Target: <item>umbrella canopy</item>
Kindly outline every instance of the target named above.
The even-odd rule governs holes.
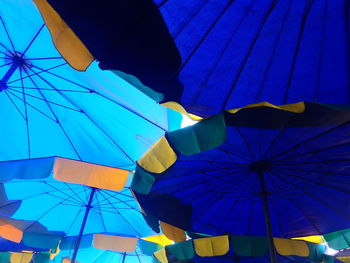
[[[167,246],[153,254],[157,262],[163,263],[200,262],[216,262],[220,263],[231,262],[239,263],[250,262],[270,262],[267,256],[268,252],[268,241],[266,237],[252,236],[244,236],[224,235],[222,236],[196,238],[182,242]],[[324,253],[326,248],[326,244],[317,244],[309,242],[288,239],[274,238],[274,242],[278,253],[279,262],[322,262],[330,262]]]
[[[80,250],[77,259],[77,261],[81,263],[107,263],[111,262],[130,263],[141,263],[152,262],[152,254],[163,247],[156,243],[133,237],[124,236],[107,234],[93,234],[91,235],[84,235],[82,239]],[[78,237],[65,237],[60,244],[60,253],[55,258],[54,262],[61,263],[64,258],[69,262],[74,249],[74,244],[77,238]]]
[[[185,88],[183,92],[181,86],[169,85],[162,89],[155,83],[146,83],[152,88],[165,94],[165,101],[173,100],[178,101],[188,110],[198,115],[205,116],[220,112],[224,109],[230,109],[265,100],[275,104],[294,103],[300,101],[316,101],[322,103],[330,103],[345,104],[350,102],[349,86],[349,2],[345,0],[334,1],[324,0],[247,0],[154,0],[162,15],[181,55],[182,63],[178,67],[178,57],[169,55],[176,52],[169,52],[167,59],[173,59],[174,71]],[[134,5],[130,8],[119,9],[121,4],[113,4],[107,1],[99,2],[87,7],[91,12],[81,8],[81,4],[74,5],[69,1],[47,0],[87,46],[93,41],[96,47],[100,44],[100,36],[109,32],[113,37],[115,31],[120,32],[119,28],[143,28],[123,18],[128,15],[133,18],[146,2],[151,7],[151,0],[132,1]],[[141,50],[147,54],[157,54],[158,45],[145,45]],[[124,69],[120,59],[116,59],[107,66],[111,69]],[[122,17],[114,27],[109,21],[115,21],[115,17]],[[128,35],[115,44],[116,49]],[[92,27],[96,35],[88,35]],[[164,35],[158,34],[158,39],[164,39]],[[140,33],[138,38],[143,39],[144,34]],[[143,17],[152,17],[145,12]],[[150,39],[156,35],[149,34]],[[89,36],[90,43],[85,39]],[[134,58],[129,54],[129,60]],[[91,23],[83,24],[86,20]]]
[[[50,231],[63,231],[65,235],[76,235],[80,237],[85,233],[97,233],[101,232],[118,233],[140,237],[155,234],[144,221],[137,203],[134,199],[127,185],[129,171],[67,159],[51,157],[45,158],[0,162],[0,179],[8,200],[0,200],[0,214],[5,217],[11,217],[15,219],[32,220],[33,222],[26,226],[26,231],[36,228],[38,223],[42,224]],[[6,208],[14,203],[20,203],[18,210],[9,214]],[[80,239],[76,243],[75,254],[79,246]]]
[[[137,198],[146,214],[185,230],[215,235],[226,233],[245,235],[264,235],[268,233],[276,237],[292,237],[312,235],[331,232],[346,228],[350,223],[348,198],[350,193],[348,185],[348,157],[350,111],[346,108],[307,103],[300,103],[278,107],[267,103],[263,103],[221,113],[184,129],[168,133],[152,147],[139,162],[132,186]]]
[[[0,102],[2,106],[0,117],[3,127],[0,132],[2,140],[2,146],[0,150],[0,160],[8,160],[55,156],[59,156],[112,166],[125,167],[134,166],[134,162],[156,141],[160,138],[169,127],[168,122],[168,110],[158,105],[127,82],[109,72],[102,72],[94,62],[86,73],[81,73],[74,70],[65,62],[56,50],[51,41],[50,35],[37,9],[31,0],[3,0],[0,5]]]

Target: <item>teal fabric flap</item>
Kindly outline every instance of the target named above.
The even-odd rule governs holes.
[[[345,229],[347,230],[338,231],[323,235],[329,246],[330,247],[336,250],[343,249],[350,247],[350,229]]]
[[[142,253],[143,254],[147,255],[152,256],[153,254],[154,253],[162,248],[162,246],[156,243],[147,241],[140,239],[139,239],[137,244],[140,249]]]
[[[155,180],[155,177],[151,174],[147,172],[143,169],[137,165],[133,178],[131,186],[132,190],[138,193],[143,194],[148,194],[150,191]]]
[[[166,248],[170,253],[172,255],[178,259],[179,260],[185,260],[192,259],[194,256],[194,249],[193,244],[191,240],[183,242],[179,243],[177,243],[172,245],[166,246]]]
[[[311,261],[320,262],[321,262],[323,257],[324,257],[324,253],[326,249],[326,246],[323,244],[316,244],[309,242],[307,242],[307,244],[309,248],[310,253],[309,257]]]
[[[54,249],[58,247],[59,242],[62,238],[61,236],[44,234],[31,233],[25,232],[23,235],[22,242],[23,240],[24,245],[31,247],[41,248],[44,249]]]
[[[220,145],[225,141],[226,137],[226,128],[224,116],[223,114],[217,114],[194,125],[182,129],[167,133],[168,139],[172,147],[178,152],[185,155],[190,155],[202,152],[216,147]]]
[[[34,261],[32,262],[37,263],[51,263],[52,261],[50,259],[50,253],[36,253],[34,256]]]
[[[249,256],[256,257],[263,256],[267,253],[268,249],[268,241],[266,237],[250,236],[241,236],[231,235],[230,238],[230,244],[231,250],[233,247],[233,249],[237,255],[242,256]]]

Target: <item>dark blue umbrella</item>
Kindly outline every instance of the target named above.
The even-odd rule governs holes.
[[[164,22],[154,10],[155,7],[151,0],[134,0],[127,5],[122,1],[92,1],[82,9],[82,2],[73,5],[71,1],[47,0],[49,2],[92,52],[98,50],[110,55],[109,60],[97,55],[95,56],[105,68],[124,71],[130,74],[134,74],[150,87],[165,94],[165,101],[174,100],[179,102],[192,113],[207,116],[223,110],[263,101],[267,101],[274,104],[294,103],[300,101],[314,101],[322,103],[330,103],[345,104],[350,102],[349,87],[349,4],[347,0],[216,0],[154,0],[173,38],[181,56],[181,65],[177,55],[166,32],[162,34],[160,30]],[[166,74],[158,69],[163,85],[159,85],[160,80],[150,80],[150,69],[157,70],[154,60],[163,64],[163,68],[168,70]],[[143,30],[147,21],[158,21],[152,30]],[[183,83],[184,89],[169,77],[164,81],[164,76],[176,76]],[[142,73],[127,68],[131,61],[135,62],[134,67],[143,69]],[[154,62],[149,56],[146,64],[134,58],[143,58],[148,55],[153,56]],[[166,60],[161,62],[157,59],[163,55]],[[125,57],[120,58],[114,54],[123,53]],[[137,43],[130,46],[124,45],[133,41]],[[156,43],[165,42],[161,49]],[[142,47],[135,48],[138,42]],[[105,49],[106,43],[111,46]]]
[[[295,237],[327,233],[346,228],[350,223],[350,207],[347,201],[350,197],[349,178],[349,152],[350,112],[345,108],[306,103],[282,106],[282,108],[266,104],[249,106],[245,108],[215,115],[200,122],[191,127],[168,133],[139,161],[132,186],[138,200],[148,216],[154,216],[162,221],[188,231],[217,235],[225,233],[241,235],[270,235],[270,248],[273,247],[272,237]]]

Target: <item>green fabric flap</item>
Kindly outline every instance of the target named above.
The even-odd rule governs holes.
[[[147,241],[140,239],[138,241],[138,246],[143,254],[147,255],[152,256],[153,254],[154,253],[162,248],[162,246],[156,243]]]
[[[131,186],[132,190],[138,193],[143,194],[149,194],[151,188],[155,180],[155,177],[151,174],[147,172],[143,169],[137,165],[136,167],[135,174],[134,174]]]
[[[24,245],[28,246],[29,247],[33,247],[45,249],[56,249],[62,237],[61,236],[44,234],[31,233],[25,232],[22,239]]]
[[[242,256],[249,256],[256,257],[263,256],[267,253],[268,249],[268,241],[266,237],[250,236],[242,236],[230,235],[230,244],[231,250],[233,247],[233,249],[237,255]]]
[[[7,252],[1,252],[0,255],[0,262],[3,263],[10,263],[10,258],[11,254]]]
[[[182,129],[167,133],[167,137],[172,147],[178,152],[185,155],[190,155],[199,153],[220,146],[226,139],[226,126],[224,116],[223,114],[217,114],[207,119],[203,120],[192,126],[187,127]]]
[[[326,249],[326,246],[323,244],[317,244],[309,242],[307,242],[308,247],[310,252],[309,257],[312,262],[321,262],[323,257],[324,257],[324,253]]]
[[[166,246],[166,248],[170,253],[172,255],[178,259],[179,260],[185,260],[192,259],[194,256],[194,249],[193,244],[191,240],[183,242],[179,243],[177,243],[172,245]]]
[[[350,229],[345,229],[347,230],[343,230],[323,235],[324,238],[327,242],[329,246],[330,247],[336,250],[343,249],[350,247]]]
[[[72,237],[67,237],[63,238],[60,244],[60,250],[69,250],[74,249],[77,236],[70,236]],[[87,235],[83,235],[81,240],[79,248],[88,248],[93,247],[93,234],[89,234]]]

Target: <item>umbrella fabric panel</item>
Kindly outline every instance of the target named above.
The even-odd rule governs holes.
[[[139,158],[147,148],[151,146],[168,128],[168,111],[155,103],[128,83],[110,72],[102,72],[95,63],[91,65],[87,73],[82,73],[71,69],[61,57],[51,42],[49,33],[37,9],[31,1],[23,0],[16,1],[5,1],[1,2],[0,45],[0,68],[1,90],[0,98],[3,109],[0,114],[0,118],[4,119],[4,127],[1,131],[1,138],[7,138],[11,135],[11,140],[4,139],[1,151],[2,160],[7,160],[49,156],[61,156],[109,165],[133,166],[134,160]]]
[[[252,0],[246,1],[213,0],[207,1],[196,0],[170,1],[153,0],[158,6],[181,54],[183,63],[180,69],[179,79],[184,85],[184,92],[180,102],[193,113],[200,115],[211,115],[222,110],[262,101],[268,101],[275,104],[293,103],[304,100],[315,101],[323,103],[349,103],[348,82],[349,77],[348,64],[348,35],[347,26],[349,22],[346,15],[349,7],[347,1],[293,1],[289,0],[277,1]]]
[[[210,234],[231,233],[243,235],[265,235],[263,204],[261,200],[261,189],[257,169],[262,169],[267,190],[274,237],[288,237],[326,233],[341,229],[348,225],[348,205],[346,201],[349,194],[347,172],[348,166],[349,124],[347,111],[335,112],[321,115],[320,119],[313,118],[312,106],[306,104],[305,113],[293,113],[276,110],[277,115],[258,115],[250,119],[246,117],[261,110],[266,114],[266,107],[251,109],[243,109],[232,115],[230,120],[226,115],[226,141],[218,147],[191,155],[181,154],[181,149],[172,139],[173,133],[180,137],[181,133],[188,135],[188,131],[168,133],[166,137],[177,154],[177,160],[170,168],[158,174],[148,173],[156,179],[148,195],[136,194],[138,199],[145,211],[161,220],[186,230]],[[215,136],[208,133],[208,140]],[[277,117],[278,122],[273,121],[273,116]],[[263,128],[264,120],[268,120]],[[197,128],[191,126],[188,130]]]

